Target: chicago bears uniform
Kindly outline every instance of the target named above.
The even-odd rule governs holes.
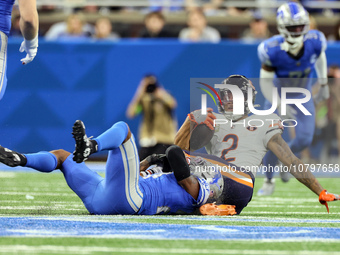
[[[219,204],[235,205],[236,214],[240,214],[250,201],[252,197],[255,178],[251,171],[237,166],[226,161],[214,155],[202,154],[203,153],[186,152],[187,161],[191,170],[191,174],[198,177],[200,179],[202,178],[206,180],[210,187],[210,194],[207,203],[211,203],[215,202]]]
[[[246,118],[236,122],[223,124],[216,124],[214,136],[206,146],[208,153],[221,158],[228,162],[233,164],[239,167],[249,169],[255,176],[261,163],[263,158],[267,151],[267,142],[276,134],[281,134],[283,129],[280,117],[274,113],[266,116],[252,115]],[[225,115],[214,113],[216,120],[225,119]]]

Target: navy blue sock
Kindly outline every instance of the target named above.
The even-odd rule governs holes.
[[[126,123],[121,121],[116,123],[115,123],[112,127],[97,137],[93,139],[97,142],[98,146],[98,151],[104,150],[108,150],[112,149],[117,148],[121,145],[126,138],[128,134],[128,127]]]
[[[26,167],[30,167],[39,171],[44,172],[50,172],[56,169],[57,163],[58,163],[57,159],[54,154],[51,153],[46,151],[41,151],[41,152],[29,154],[24,154],[24,155],[27,159]]]

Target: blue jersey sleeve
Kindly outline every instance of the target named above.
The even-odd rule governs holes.
[[[308,40],[313,44],[315,51],[318,57],[321,53],[321,52],[325,51],[327,47],[327,41],[324,34],[320,31],[316,30],[311,30],[306,34],[305,39],[305,41]]]
[[[272,65],[268,52],[268,47],[266,43],[266,40],[259,45],[257,50],[259,59],[260,59],[261,63],[268,66],[272,66]]]
[[[273,66],[277,56],[277,53],[281,50],[280,48],[280,44],[281,44],[283,40],[282,36],[278,35],[276,35],[262,42],[258,47],[258,56],[262,64],[269,66]]]

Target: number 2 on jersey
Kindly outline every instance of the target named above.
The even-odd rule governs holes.
[[[229,162],[235,161],[235,157],[226,158],[229,151],[234,150],[237,148],[238,144],[238,139],[239,139],[237,135],[233,134],[228,134],[223,138],[223,142],[229,142],[227,141],[231,140],[231,144],[228,148],[223,150],[221,156],[221,158]]]

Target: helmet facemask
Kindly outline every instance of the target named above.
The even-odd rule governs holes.
[[[297,3],[291,2],[292,3],[287,3],[280,6],[277,12],[277,28],[281,35],[285,37],[285,42],[281,46],[283,50],[288,51],[295,55],[296,55],[303,46],[304,36],[309,30],[309,17],[308,13],[301,5]]]
[[[219,90],[218,93],[221,99],[223,105],[219,105],[219,112],[223,114],[228,120],[236,121],[243,117],[248,115],[250,112],[247,99],[248,99],[248,88],[250,87],[252,92],[253,98],[253,105],[254,105],[256,93],[257,93],[255,89],[250,80],[248,80],[245,76],[239,75],[232,75],[223,81],[223,84],[233,85],[239,87],[241,90],[244,96],[244,110],[245,110],[244,114],[233,114],[233,96],[232,92],[228,89],[224,88]]]

